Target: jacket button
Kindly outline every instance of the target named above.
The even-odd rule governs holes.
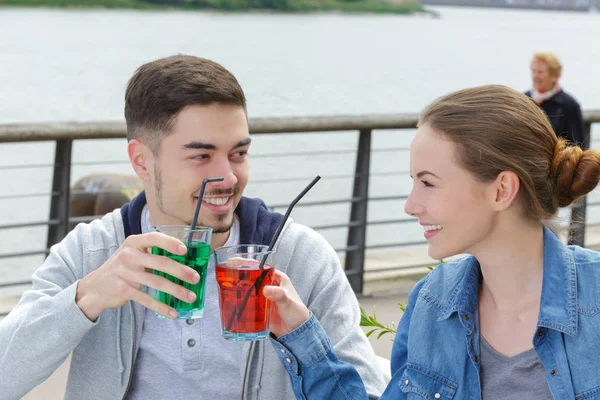
[[[187,325],[191,325],[190,326],[194,324],[194,319],[187,319],[186,321]]]
[[[286,358],[286,361],[289,363],[291,363],[291,359],[290,358]]]
[[[538,329],[537,335],[538,337],[542,337],[544,336],[544,332],[540,329],[539,331]]]
[[[555,376],[556,374],[556,370],[554,369],[553,368],[550,372],[551,377],[552,376]]]
[[[474,360],[476,363],[479,362],[479,357],[478,356],[474,356]]]
[[[405,382],[405,386],[408,386],[409,385],[409,381],[408,378]]]
[[[187,343],[190,348],[195,346],[196,345],[196,341],[193,339],[189,339],[187,342]]]
[[[464,314],[464,318],[467,322],[468,320],[469,322],[470,318],[469,314]]]
[[[434,398],[436,399],[440,399],[441,397],[440,393],[435,393]]]

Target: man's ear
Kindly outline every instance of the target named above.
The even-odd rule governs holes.
[[[128,155],[132,166],[135,172],[141,180],[147,182],[151,180],[151,172],[153,169],[154,158],[151,150],[137,139],[133,139],[128,142]]]

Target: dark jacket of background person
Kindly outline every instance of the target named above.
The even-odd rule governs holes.
[[[570,143],[578,145],[585,149],[589,147],[589,138],[586,137],[585,127],[580,106],[578,102],[570,95],[563,90],[561,90],[550,99],[543,101],[540,107],[544,110],[552,125],[557,136],[567,139]],[[531,97],[531,92],[527,91],[525,94]]]

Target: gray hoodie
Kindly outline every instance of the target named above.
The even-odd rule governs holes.
[[[32,276],[33,288],[25,292],[16,307],[0,324],[0,399],[18,399],[49,377],[72,351],[72,358],[65,399],[126,399],[141,335],[145,309],[140,305],[131,301],[118,309],[106,309],[96,322],[90,322],[75,303],[76,290],[79,280],[102,265],[115,252],[125,239],[122,215],[118,209],[89,224],[80,224],[60,243],[52,247],[50,254],[43,264]],[[276,246],[278,254],[277,267],[289,276],[300,297],[321,323],[332,342],[339,358],[355,366],[363,379],[369,394],[379,396],[385,386],[374,352],[359,325],[360,315],[357,301],[340,266],[338,256],[324,238],[309,228],[288,220]],[[246,343],[241,368],[243,400],[277,400],[294,398],[287,374],[270,344],[265,341]]]

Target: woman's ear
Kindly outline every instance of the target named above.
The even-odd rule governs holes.
[[[504,210],[511,206],[515,199],[519,191],[520,185],[520,181],[517,175],[511,171],[503,171],[497,177],[493,185],[495,192],[495,208],[498,212]]]

